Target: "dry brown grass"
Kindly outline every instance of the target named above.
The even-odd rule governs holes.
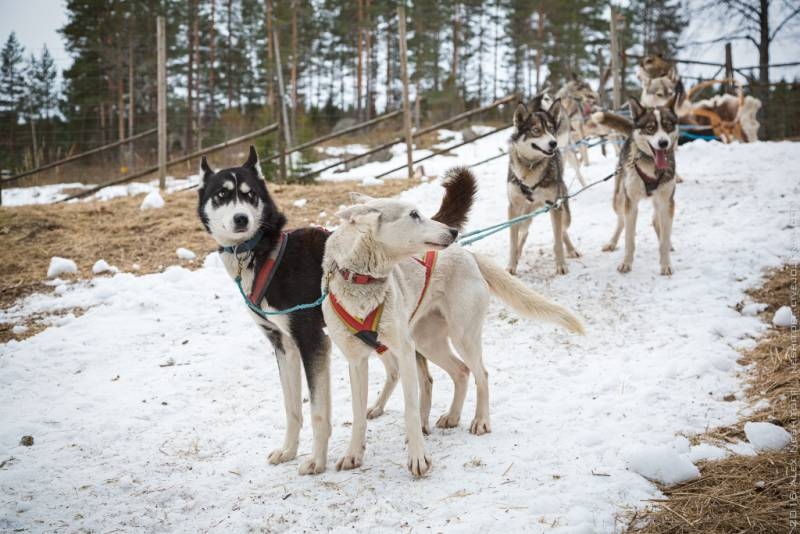
[[[125,271],[133,271],[136,263],[140,274],[158,272],[167,266],[179,263],[191,268],[199,266],[205,253],[215,250],[215,243],[205,232],[196,215],[196,192],[191,190],[165,196],[166,204],[163,209],[140,211],[143,195],[98,201],[40,206],[0,207],[0,260],[2,279],[0,283],[0,308],[8,308],[19,298],[35,292],[47,292],[53,289],[44,283],[51,256],[59,256],[75,260],[80,272],[71,278],[83,279],[92,277],[91,266],[101,258]],[[382,185],[365,188],[354,182],[328,183],[309,185],[272,185],[270,189],[276,201],[289,220],[289,226],[304,226],[312,223],[323,224],[332,218],[340,205],[349,203],[348,191],[361,190],[373,196],[392,196],[416,184],[405,180],[391,180]],[[20,336],[13,336],[7,323],[0,324],[0,342],[32,335],[44,328],[39,318],[32,318],[28,323],[29,331]],[[178,247],[185,247],[197,253],[200,259],[189,262],[178,259],[175,252]],[[306,198],[308,203],[300,208],[294,206],[293,201]],[[325,217],[318,216],[324,211]]]
[[[783,451],[750,456],[732,456],[717,462],[700,463],[701,478],[690,482],[661,488],[667,499],[654,502],[652,507],[631,515],[627,532],[648,534],[683,533],[725,534],[742,532],[774,534],[799,531],[798,514],[797,441]],[[745,439],[743,428],[747,421],[769,421],[785,428],[796,437],[800,428],[798,420],[798,401],[800,397],[800,374],[797,367],[796,339],[790,329],[773,329],[763,337],[755,348],[743,354],[740,363],[750,366],[747,375],[749,401],[767,399],[770,407],[749,415],[735,425],[715,429],[696,437],[695,441],[727,443]],[[769,274],[763,286],[748,293],[754,301],[769,304],[761,318],[769,322],[774,312],[783,305],[791,305],[798,316],[796,271],[787,266]]]

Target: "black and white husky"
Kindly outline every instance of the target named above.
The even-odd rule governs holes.
[[[207,230],[220,246],[219,254],[226,269],[233,279],[240,273],[242,286],[247,291],[253,286],[254,280],[266,262],[277,259],[275,253],[278,246],[283,245],[283,257],[271,272],[272,278],[263,297],[253,303],[265,309],[278,310],[314,301],[320,297],[321,262],[328,233],[320,228],[304,228],[292,231],[288,238],[284,233],[285,217],[279,210],[268,193],[255,150],[251,145],[248,159],[242,167],[213,171],[204,156],[201,161],[201,182],[199,192],[198,214]],[[252,316],[271,342],[276,354],[283,393],[287,424],[283,445],[269,454],[268,460],[272,465],[288,461],[296,457],[302,424],[301,363],[305,371],[310,397],[313,437],[313,451],[310,458],[300,464],[300,474],[315,474],[325,470],[329,437],[331,432],[330,415],[331,410],[329,364],[330,342],[324,331],[321,310],[317,307],[282,315],[266,320],[251,312]]]

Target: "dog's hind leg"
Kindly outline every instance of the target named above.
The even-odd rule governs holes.
[[[426,358],[420,352],[416,352],[417,373],[420,389],[420,416],[423,435],[430,435],[429,421],[432,399],[433,379],[429,371]]]
[[[384,413],[385,405],[396,387],[398,380],[398,371],[396,359],[389,351],[378,355],[385,368],[386,378],[384,385],[379,394],[375,402],[367,411],[367,419],[375,419]]]
[[[331,431],[330,356],[331,343],[328,337],[317,331],[315,335],[298,336],[310,397],[311,424],[313,435],[313,448],[311,458],[304,460],[299,467],[299,474],[318,474],[324,472],[327,464],[328,445]]]
[[[277,332],[277,331],[264,328],[275,349],[283,394],[284,405],[286,417],[286,431],[283,446],[271,452],[268,457],[269,464],[279,464],[295,458],[299,442],[299,433],[302,426],[301,370],[301,359],[299,350],[292,339]]]
[[[441,316],[432,315],[426,317],[415,326],[414,337],[418,349],[428,359],[448,373],[454,384],[453,398],[448,412],[439,417],[436,423],[437,428],[453,428],[458,426],[468,387],[469,369],[454,353],[450,346],[447,335],[448,330],[447,325]]]
[[[366,415],[368,388],[368,355],[355,359],[348,358],[351,389],[351,396],[353,415],[350,444],[346,453],[337,463],[337,470],[350,470],[361,466],[363,462],[363,456],[365,448],[366,428]]]
[[[477,399],[475,416],[470,426],[470,432],[476,435],[480,435],[491,432],[489,405],[488,373],[484,366],[482,358],[482,323],[485,313],[476,315],[479,319],[478,324],[465,324],[463,328],[459,327],[459,332],[453,332],[451,327],[451,339],[456,349],[474,376],[477,390]]]

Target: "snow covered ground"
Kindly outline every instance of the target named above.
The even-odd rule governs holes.
[[[31,338],[0,346],[0,513],[0,531],[194,532],[404,530],[604,533],[622,528],[616,514],[660,495],[654,485],[634,470],[656,477],[692,473],[689,461],[726,454],[715,447],[691,447],[683,436],[735,421],[744,404],[737,348],[751,346],[764,327],[757,317],[734,311],[746,287],[758,284],[763,268],[778,265],[789,256],[795,235],[790,210],[797,210],[798,184],[794,170],[800,163],[797,143],[730,145],[697,142],[681,148],[676,157],[684,183],[678,185],[672,277],[660,277],[650,206],[641,209],[634,271],[623,276],[616,271],[622,252],[600,252],[612,229],[611,181],[590,189],[572,202],[572,238],[584,256],[569,262],[570,274],[555,277],[550,226],[546,217],[535,221],[519,271],[522,280],[577,312],[585,320],[588,336],[577,338],[546,325],[518,319],[495,300],[485,327],[484,354],[489,374],[493,433],[476,438],[466,431],[476,400],[471,386],[460,428],[435,431],[425,440],[435,468],[424,480],[412,480],[406,469],[401,395],[396,391],[384,415],[369,424],[364,468],[350,472],[335,472],[333,465],[346,446],[350,430],[349,387],[344,357],[333,351],[333,424],[328,471],[316,477],[299,477],[297,460],[278,466],[266,465],[266,454],[280,443],[285,422],[273,350],[249,320],[236,289],[212,254],[196,272],[173,265],[160,274],[141,276],[124,273],[59,286],[54,295],[35,295],[0,315],[0,321],[17,322],[27,314],[79,307],[88,308],[82,316],[54,317],[53,326]],[[505,219],[505,157],[476,168],[481,194],[469,227],[476,228]],[[503,133],[460,151],[461,157],[432,159],[429,171],[489,157],[503,147]],[[440,186],[427,182],[403,194],[432,214],[441,196]],[[452,390],[446,375],[434,368],[433,417],[446,410]],[[504,265],[508,251],[505,232],[472,245]],[[588,178],[606,175],[615,164],[594,152]],[[384,376],[376,360],[372,364],[370,400],[375,398]],[[308,424],[301,435],[300,456],[311,452]],[[23,434],[35,437],[32,448],[18,445]],[[745,442],[736,450],[753,454]]]

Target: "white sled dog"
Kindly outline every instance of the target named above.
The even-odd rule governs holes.
[[[420,402],[417,366],[418,352],[445,368],[461,358],[474,376],[477,387],[477,408],[469,431],[479,435],[490,431],[488,376],[482,360],[482,330],[491,291],[522,316],[551,321],[573,332],[582,333],[584,328],[573,314],[536,293],[483,256],[469,252],[454,243],[458,232],[447,225],[424,217],[412,204],[393,199],[376,199],[359,195],[353,199],[360,203],[338,213],[343,223],[327,240],[323,269],[326,275],[322,286],[331,292],[322,307],[330,337],[348,359],[352,396],[353,420],[351,440],[346,453],[337,463],[337,469],[352,469],[362,465],[365,443],[367,413],[368,357],[374,349],[381,353],[387,352],[397,360],[404,395],[408,453],[407,467],[415,477],[428,472],[432,464],[423,444],[423,422],[428,422],[430,399]],[[465,391],[461,391],[454,399],[446,418],[454,425],[459,419]],[[450,181],[474,181],[474,177],[465,168],[448,172]],[[458,358],[450,347],[450,341],[458,354]]]

